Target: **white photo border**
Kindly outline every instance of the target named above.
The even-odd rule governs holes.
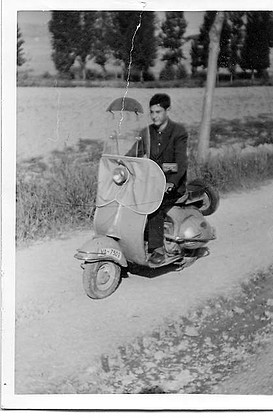
[[[190,395],[162,395],[158,394],[146,395],[111,395],[105,394],[91,395],[16,395],[14,391],[14,371],[15,338],[14,334],[15,314],[15,185],[16,163],[16,35],[17,12],[29,10],[49,11],[54,10],[143,10],[165,11],[170,10],[181,10],[182,2],[177,0],[149,0],[145,2],[133,0],[116,0],[100,2],[96,0],[65,0],[2,0],[2,326],[2,376],[1,380],[2,398],[2,408],[10,409],[83,410],[135,410],[160,411],[169,410],[173,411],[190,410],[198,411],[205,410],[273,410],[272,396]],[[223,10],[223,4],[226,10],[257,10],[257,0],[247,1],[243,0],[231,1],[225,4],[209,0],[203,1],[193,0],[182,10]],[[258,10],[272,10],[272,0],[266,0],[258,3]]]

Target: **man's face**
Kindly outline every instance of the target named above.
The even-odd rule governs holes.
[[[168,119],[168,109],[164,109],[164,108],[157,104],[156,105],[152,105],[150,108],[150,114],[152,121],[155,126],[160,127],[166,123]]]

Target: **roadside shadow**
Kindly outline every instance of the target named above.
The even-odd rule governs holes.
[[[128,268],[128,273],[139,276],[145,277],[150,279],[158,277],[171,272],[175,271],[177,267],[173,264],[168,264],[170,265],[160,267],[152,268],[144,266],[132,265],[131,264]]]
[[[143,388],[140,392],[137,393],[141,394],[164,394],[168,393],[166,392],[159,386],[152,386],[151,388],[147,387]]]
[[[193,256],[191,258],[188,254],[183,260],[184,263],[176,263],[165,265],[166,266],[152,268],[147,266],[141,266],[134,264],[128,264],[128,269],[124,271],[124,278],[129,277],[128,273],[139,276],[145,277],[151,279],[153,279],[161,276],[171,272],[180,271],[190,266],[195,263],[198,259],[203,258],[209,256],[210,252],[208,247],[202,247],[195,251]]]
[[[218,118],[217,120],[213,120],[211,125],[210,140],[210,147],[215,148],[220,148],[224,146],[238,144],[243,147],[247,145],[257,146],[264,143],[272,144],[273,142],[272,134],[273,124],[271,113],[261,113],[254,117],[246,116],[243,118],[236,118],[231,120],[223,118]],[[198,133],[198,126],[193,126],[189,128],[189,132],[192,142],[197,143]]]

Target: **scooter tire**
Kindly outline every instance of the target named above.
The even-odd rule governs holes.
[[[206,198],[206,202],[204,202],[204,204],[198,208],[201,213],[205,216],[208,216],[212,214],[216,211],[218,207],[220,202],[220,198],[219,193],[214,187],[200,179],[195,179],[188,184],[190,185],[199,186],[199,187],[204,189],[204,193]]]
[[[83,285],[85,292],[87,296],[93,299],[101,299],[105,298],[109,296],[116,290],[119,285],[121,277],[121,267],[113,262],[109,261],[100,261],[102,262],[85,263],[83,267]]]

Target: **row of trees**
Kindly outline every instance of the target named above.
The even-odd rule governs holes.
[[[20,66],[24,64],[25,62],[24,54],[23,49],[23,44],[24,42],[21,31],[20,30],[18,24],[17,25],[17,66]]]
[[[255,69],[260,76],[270,65],[270,58],[269,60],[270,49],[273,45],[273,18],[271,12],[244,12],[239,11],[235,12],[226,12],[223,24],[220,40],[220,49],[217,64],[218,68],[227,68],[233,78],[238,66],[244,71],[251,70],[253,77]],[[205,13],[203,23],[200,29],[200,33],[192,42],[191,57],[192,75],[197,72],[198,67],[207,68],[209,41],[209,31],[215,18],[216,12],[210,11]]]
[[[52,56],[55,66],[60,75],[64,77],[69,76],[72,66],[77,63],[80,68],[82,80],[86,78],[86,70],[88,62],[92,60],[100,66],[105,73],[105,64],[109,59],[116,60],[123,70],[123,75],[127,76],[129,62],[132,57],[132,71],[140,72],[140,78],[143,79],[153,65],[157,56],[158,47],[160,46],[165,50],[161,60],[166,62],[167,67],[178,65],[184,57],[182,47],[185,41],[183,37],[187,26],[183,12],[166,12],[166,20],[160,25],[155,12],[124,11],[120,12],[94,11],[53,11],[49,23],[49,30],[51,34]],[[22,47],[23,39],[18,27],[17,34],[17,65],[21,66],[24,61]]]
[[[64,75],[68,74],[71,67],[77,62],[81,68],[82,78],[85,79],[87,62],[93,59],[105,72],[105,63],[111,58],[117,61],[123,69],[123,75],[126,76],[130,59],[132,63],[132,69],[139,72],[142,80],[149,69],[154,64],[159,44],[165,49],[163,60],[167,61],[170,66],[178,63],[184,57],[182,52],[183,36],[187,25],[184,16],[184,12],[167,12],[158,37],[156,35],[159,29],[155,12],[121,11],[114,12],[100,11],[76,11],[71,12],[53,11],[49,25],[49,29],[52,35],[52,44],[53,52],[52,57],[58,72]]]
[[[51,34],[52,56],[56,69],[62,77],[70,76],[72,67],[77,64],[80,69],[80,77],[86,80],[87,65],[91,60],[100,65],[105,74],[105,65],[110,59],[118,64],[122,69],[122,74],[126,78],[130,59],[132,62],[131,71],[139,73],[141,81],[146,78],[149,70],[155,63],[160,48],[161,52],[161,58],[165,63],[165,70],[175,76],[183,68],[182,64],[185,57],[183,50],[185,42],[192,40],[191,49],[191,60],[192,76],[196,75],[200,69],[206,69],[208,64],[209,42],[209,33],[216,15],[216,11],[209,11],[204,14],[204,18],[199,34],[190,38],[185,38],[187,24],[183,12],[170,11],[165,13],[165,18],[161,23],[158,19],[155,12],[149,11],[141,12],[134,11],[53,11],[49,25],[49,30]],[[270,65],[269,57],[270,49],[273,45],[273,12],[247,12],[237,11],[225,13],[220,42],[220,50],[217,64],[218,68],[227,68],[232,78],[239,66],[243,71],[251,70],[253,77],[256,70],[260,76]],[[24,62],[22,47],[23,38],[17,26],[17,64],[21,66]]]

